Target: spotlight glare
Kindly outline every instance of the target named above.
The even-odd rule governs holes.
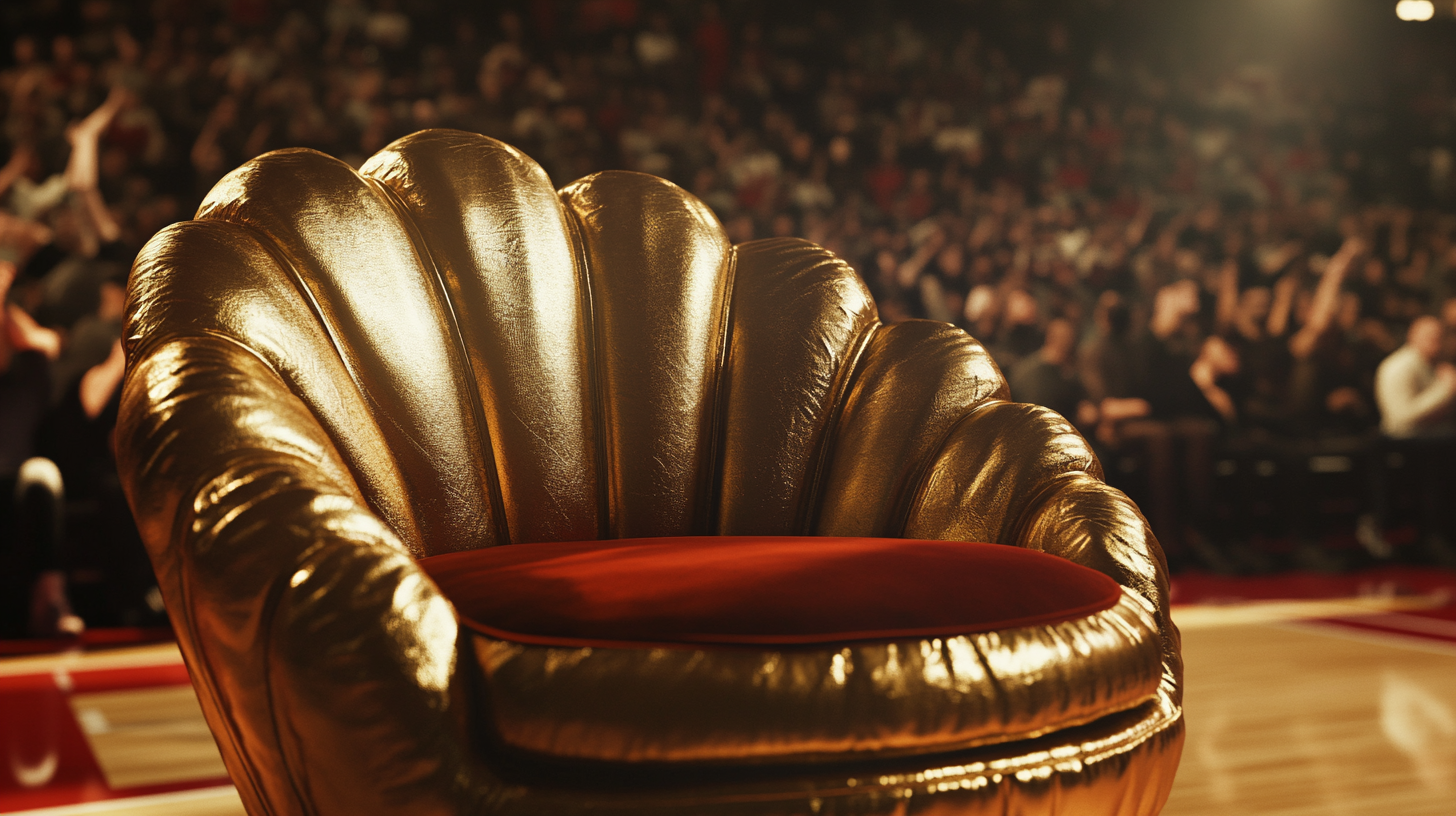
[[[1395,11],[1399,19],[1406,21],[1428,21],[1434,16],[1434,3],[1430,0],[1400,0],[1396,5]]]

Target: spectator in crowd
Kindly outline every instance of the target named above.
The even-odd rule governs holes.
[[[46,635],[80,633],[85,623],[70,610],[59,553],[63,527],[63,482],[52,462],[31,456],[49,398],[49,364],[59,355],[60,345],[55,333],[36,325],[20,307],[9,304],[0,311],[0,535],[8,545],[0,550],[0,637],[23,633]],[[8,295],[16,270],[13,263],[0,260],[0,296]],[[26,629],[17,630],[22,621]]]
[[[1077,374],[1073,354],[1076,342],[1076,329],[1069,320],[1058,318],[1049,322],[1042,347],[1036,352],[1017,363],[1007,379],[1014,399],[1046,406],[1071,419],[1080,419],[1087,425],[1095,421],[1095,411],[1086,398],[1086,392]]]
[[[73,611],[68,592],[66,541],[68,534],[106,545],[135,539],[116,478],[108,435],[115,416],[97,421],[117,396],[124,365],[120,341],[125,266],[103,260],[103,252],[125,252],[117,244],[122,232],[100,192],[101,140],[132,100],[126,90],[114,86],[100,106],[61,131],[70,151],[63,171],[36,184],[33,149],[18,147],[0,177],[0,194],[13,187],[13,213],[3,214],[10,227],[0,248],[10,259],[0,261],[0,455],[0,561],[4,562],[6,611],[0,618],[0,634],[75,635],[85,629],[84,620]],[[113,575],[137,571],[139,547],[109,552],[104,560]],[[20,271],[16,261],[43,272],[22,283],[24,294],[11,300]],[[98,478],[111,489],[95,490]],[[91,512],[72,512],[79,505],[91,508]]]
[[[1375,377],[1375,389],[1381,415],[1381,431],[1392,438],[1405,439],[1420,437],[1456,437],[1456,366],[1440,359],[1444,331],[1440,321],[1433,316],[1421,316],[1410,324],[1406,343],[1381,362]]]
[[[1441,358],[1444,330],[1439,319],[1429,315],[1416,318],[1409,327],[1406,343],[1381,362],[1375,376],[1375,388],[1381,416],[1381,430],[1388,440],[1380,450],[1397,455],[1415,473],[1420,505],[1420,546],[1429,560],[1456,569],[1456,553],[1447,536],[1451,481],[1448,475],[1452,453],[1456,451],[1456,367]],[[1390,498],[1386,468],[1378,464],[1373,472],[1373,529],[1360,530],[1362,537],[1371,538],[1377,548],[1388,549],[1382,531]]]

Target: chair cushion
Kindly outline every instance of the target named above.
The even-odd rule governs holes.
[[[519,750],[563,758],[629,761],[745,762],[843,760],[859,752],[912,753],[949,750],[1036,736],[1136,706],[1154,697],[1162,673],[1155,625],[1146,603],[1102,574],[1059,558],[1010,546],[956,542],[820,537],[692,537],[514,545],[436,556],[419,562],[454,605],[471,632],[486,691],[478,723],[487,737]]]

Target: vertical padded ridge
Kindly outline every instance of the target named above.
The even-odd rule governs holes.
[[[209,335],[229,338],[260,356],[307,406],[323,427],[346,462],[365,500],[398,534],[413,553],[423,554],[420,528],[405,494],[402,478],[377,421],[355,381],[338,356],[317,351],[335,347],[287,263],[278,257],[264,234],[227,222],[193,222],[173,224],[156,235],[137,256],[131,282],[124,335],[129,359],[138,359],[146,350],[176,337]]]
[[[560,197],[577,226],[590,281],[599,394],[608,481],[608,530],[611,537],[650,537],[706,531],[705,496],[712,487],[712,437],[728,281],[732,260],[731,248],[717,220],[705,205],[668,181],[640,173],[611,171],[589,176],[561,190]]]
[[[220,181],[200,206],[197,219],[227,221],[255,228],[273,240],[317,305],[325,328],[338,342],[338,353],[357,380],[399,467],[405,497],[418,519],[424,551],[429,555],[500,543],[499,524],[491,505],[489,483],[494,477],[484,456],[485,435],[471,400],[466,363],[432,271],[427,270],[399,216],[369,183],[342,162],[311,150],[288,150],[271,153],[249,162]],[[301,348],[298,355],[334,353],[333,349]]]
[[[906,537],[1013,544],[1023,515],[1050,483],[1066,473],[1088,473],[1100,479],[1102,472],[1094,453],[1078,431],[1062,416],[1042,406],[997,401],[982,405],[958,422],[926,471],[902,534]]]
[[[862,337],[877,324],[877,312],[867,289],[850,267],[830,252],[800,238],[754,240],[739,246],[733,296],[731,340],[725,374],[726,394],[717,535],[781,535],[803,533],[812,499],[816,471],[835,408]]]
[[[573,243],[562,206],[544,171],[526,155],[496,140],[459,131],[423,131],[395,142],[368,161],[362,171],[395,195],[432,257],[459,326],[489,438],[505,521],[513,542],[591,539],[598,536],[597,463],[588,324]]]
[[[389,206],[403,226],[430,283],[434,285],[445,320],[443,327],[468,365],[472,376],[476,376],[476,362],[471,358],[461,325],[456,303],[432,253],[406,205],[394,190],[376,179],[365,177],[365,181]],[[480,452],[484,462],[485,471],[495,478],[487,479],[485,484],[491,509],[491,516],[497,523],[496,542],[512,541],[510,527],[503,510],[503,498],[499,483],[499,475],[489,435],[490,428],[479,390],[465,389],[465,395],[476,426],[484,431],[486,438]]]
[[[833,444],[824,478],[814,535],[892,537],[901,535],[914,493],[929,461],[940,449],[953,425],[972,408],[988,399],[1005,399],[1009,393],[1003,377],[981,344],[954,326],[931,321],[915,320],[876,329],[864,351],[833,434]]]

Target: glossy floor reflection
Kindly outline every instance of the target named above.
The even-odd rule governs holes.
[[[1386,814],[1448,816],[1456,812],[1456,646],[1373,635],[1327,624],[1292,623],[1200,625],[1183,632],[1188,681],[1185,704],[1189,732],[1182,763],[1165,816],[1263,814],[1269,816],[1374,816]]]
[[[1432,592],[1394,597],[1264,601],[1174,608],[1183,630],[1187,677],[1188,742],[1166,816],[1261,814],[1269,816],[1456,815],[1456,644],[1432,623],[1411,626],[1415,614],[1446,615],[1452,597]],[[239,816],[244,812],[235,791],[220,778],[221,766],[173,645],[158,645],[92,653],[0,658],[0,742],[7,767],[0,767],[0,812],[71,816],[105,813],[114,816]],[[1371,629],[1374,620],[1428,634],[1420,638]]]

